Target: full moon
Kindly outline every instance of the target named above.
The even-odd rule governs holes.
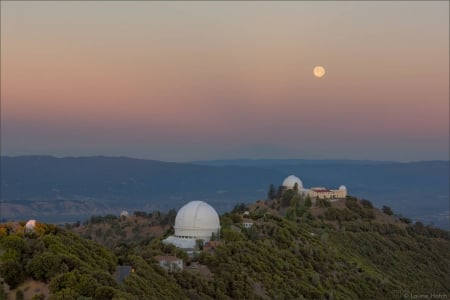
[[[324,67],[320,66],[316,66],[315,68],[314,66],[313,72],[314,76],[318,78],[320,78],[324,76],[325,75],[325,71]]]

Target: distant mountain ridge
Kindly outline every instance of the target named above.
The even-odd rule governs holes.
[[[242,167],[216,167],[197,165],[186,163],[175,163],[119,157],[71,157],[59,158],[48,156],[22,156],[18,157],[1,157],[1,202],[14,203],[25,200],[42,201],[66,200],[95,201],[107,204],[113,207],[151,209],[166,209],[179,206],[188,201],[195,199],[203,199],[213,202],[223,202],[223,209],[229,208],[234,205],[234,201],[243,201],[260,197],[264,195],[269,183],[281,180],[284,175],[269,169]],[[9,217],[2,213],[2,217]]]
[[[286,176],[294,174],[301,178],[306,187],[317,186],[337,187],[342,184],[347,186],[351,195],[369,199],[377,206],[390,205],[395,211],[444,228],[448,223],[449,179],[449,161],[398,162],[374,161],[271,159],[267,160],[231,160],[199,161],[188,163],[178,163],[120,157],[106,157],[102,156],[84,157],[21,156],[14,157],[3,156],[0,158],[1,166],[1,199],[3,203],[3,212],[7,211],[6,203],[18,203],[25,200],[32,201],[76,200],[83,201],[94,201],[111,208],[167,209],[180,206],[190,200],[201,199],[212,203],[221,211],[228,210],[237,203],[266,198],[269,184],[279,185]],[[2,213],[1,218],[9,218]]]
[[[365,160],[334,159],[247,159],[243,158],[241,159],[236,159],[214,160],[202,160],[192,161],[191,163],[204,165],[227,166],[225,165],[250,166],[256,166],[276,164],[279,165],[285,165],[300,164],[304,163],[309,164],[328,164],[332,163],[341,164],[367,164],[372,165],[376,164],[397,163],[401,163],[396,161]]]

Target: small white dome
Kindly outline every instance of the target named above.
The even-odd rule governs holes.
[[[128,217],[129,215],[128,211],[125,210],[120,213],[120,217]]]
[[[36,220],[30,220],[26,223],[25,228],[25,230],[30,231],[34,231],[36,224]]]
[[[342,185],[339,187],[339,190],[347,190],[346,186]]]
[[[220,228],[220,222],[219,217],[215,209],[208,204],[202,201],[191,201],[182,207],[178,212],[175,221],[174,230],[175,228],[175,236],[179,236],[196,237],[205,239],[209,239],[212,233],[216,233]]]
[[[297,183],[299,191],[303,189],[303,185],[301,180],[297,177],[293,175],[290,175],[283,181],[282,186],[287,187],[285,188],[290,188],[290,189],[294,188],[295,184],[296,183]]]

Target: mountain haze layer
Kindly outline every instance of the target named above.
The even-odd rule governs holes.
[[[5,157],[1,158],[1,194],[2,206],[1,217],[9,219],[27,216],[38,216],[52,220],[57,217],[69,219],[93,214],[117,213],[119,209],[152,210],[167,210],[173,207],[178,208],[188,201],[198,199],[209,201],[220,211],[227,211],[237,203],[266,198],[269,184],[279,185],[286,176],[294,174],[300,177],[306,187],[319,186],[335,188],[342,184],[346,185],[351,195],[369,199],[377,206],[389,205],[398,213],[445,228],[448,226],[449,180],[449,161],[430,161],[405,163],[377,161],[325,160],[245,160],[201,161],[189,163],[175,163],[120,157],[72,157],[58,158],[50,156],[31,156]]]

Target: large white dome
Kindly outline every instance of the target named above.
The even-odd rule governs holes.
[[[202,201],[191,201],[182,207],[178,212],[175,220],[175,224],[174,228],[176,237],[187,237],[191,238],[193,237],[205,239],[209,239],[212,233],[217,233],[220,228],[220,222],[219,217],[215,209],[208,204]]]
[[[282,186],[287,187],[285,188],[290,188],[290,189],[294,188],[296,182],[298,184],[298,188],[299,190],[303,189],[303,185],[301,180],[297,177],[293,175],[290,175],[283,181]]]
[[[339,187],[339,190],[347,190],[346,186],[342,185]]]

